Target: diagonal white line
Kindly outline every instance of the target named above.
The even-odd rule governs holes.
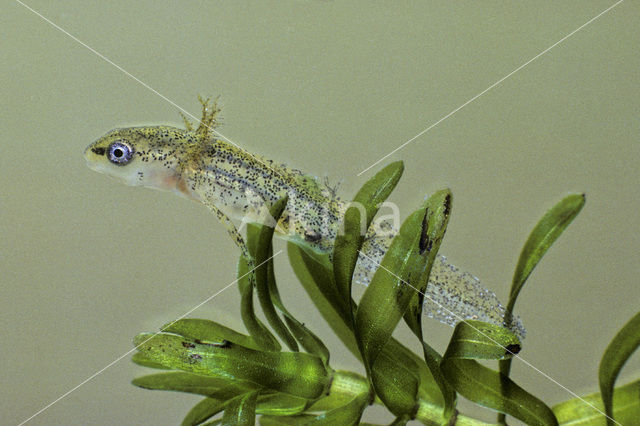
[[[75,391],[82,386],[133,352],[139,347],[162,332],[162,330],[160,330],[147,339],[137,345],[132,349],[128,351],[87,378],[80,383],[63,394],[20,423],[18,426],[22,426]],[[174,324],[214,298],[262,265],[281,253],[283,252],[280,250],[246,273],[239,277],[203,301],[167,325],[167,327]]]
[[[363,174],[378,164],[430,130],[456,113],[460,110],[480,97],[528,65],[548,52],[552,49],[566,40],[585,27],[623,2],[625,0],[620,0],[615,3],[561,39],[547,48],[494,83],[481,92],[453,110],[443,117],[384,156],[357,174],[358,177]]]
[[[449,313],[460,321],[465,323],[488,339],[504,349],[507,353],[511,353],[514,357],[519,359],[525,364],[540,374],[566,391],[574,397],[580,400],[590,407],[615,423],[622,426],[619,422],[608,416],[594,405],[587,401],[565,386],[527,361],[519,355],[515,354],[492,338],[471,324],[459,315],[444,306],[402,279],[372,258],[359,250],[360,255],[364,256],[374,262],[377,266],[381,268],[404,284],[410,287]]]

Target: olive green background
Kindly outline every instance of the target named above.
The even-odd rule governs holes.
[[[199,116],[196,94],[221,95],[224,123],[221,132],[243,147],[341,184],[341,193],[348,199],[382,164],[359,177],[359,172],[614,4],[610,1],[518,2],[301,1],[203,2],[52,2],[28,0],[31,7],[176,104]],[[0,17],[2,128],[0,151],[1,197],[0,424],[18,424],[133,348],[130,340],[137,332],[157,330],[234,280],[237,250],[215,218],[203,207],[170,194],[125,186],[86,168],[82,154],[86,145],[118,125],[180,124],[178,109],[18,3],[6,0]],[[568,192],[586,192],[588,201],[582,213],[546,256],[525,287],[516,308],[529,331],[521,355],[536,368],[514,361],[513,375],[520,384],[552,405],[572,395],[540,374],[537,369],[578,394],[596,391],[599,356],[618,329],[639,309],[640,109],[639,3],[626,0],[384,161],[403,159],[407,170],[392,198],[405,216],[428,194],[447,185],[454,193],[453,215],[442,250],[456,264],[472,272],[505,301],[520,248],[538,218]],[[177,424],[198,397],[140,390],[128,382],[145,371],[125,357],[30,421],[34,425],[67,424]],[[334,367],[363,370],[331,334],[294,279],[283,252],[276,260],[283,296],[290,309],[328,341]],[[192,314],[241,328],[236,288],[230,288]],[[443,351],[452,329],[425,319],[426,337]],[[637,355],[622,372],[620,384],[640,377],[640,363]],[[372,410],[364,419],[390,422],[383,410]],[[462,409],[491,420],[495,415],[463,404]],[[418,348],[403,325],[396,334]]]

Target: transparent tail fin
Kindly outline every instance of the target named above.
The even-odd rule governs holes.
[[[445,256],[438,255],[431,270],[429,281],[425,294],[423,311],[429,317],[454,327],[459,322],[465,320],[477,320],[503,326],[506,309],[500,302],[494,292],[483,287],[478,279],[474,276],[449,263]],[[367,255],[360,255],[354,274],[354,281],[361,284],[368,285],[384,255],[392,237],[380,238],[375,237],[366,240],[362,250]],[[513,316],[510,328],[521,340],[525,337],[526,331],[519,317]]]
[[[479,280],[474,276],[449,263],[445,256],[439,255],[435,261],[429,278],[429,282],[426,290],[423,310],[427,316],[449,325],[454,326],[462,320],[478,320],[499,325],[503,324],[506,309],[500,302],[493,291],[483,288]],[[525,338],[526,331],[519,317],[514,316],[510,328],[521,339]]]

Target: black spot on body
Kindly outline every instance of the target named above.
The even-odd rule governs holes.
[[[195,348],[195,344],[189,342],[183,341],[182,344],[183,347],[188,348]]]
[[[520,352],[521,348],[522,347],[518,344],[511,344],[506,346],[506,355],[514,354],[512,355],[514,355]]]
[[[101,147],[95,147],[91,149],[91,151],[98,155],[104,155],[106,151],[105,148]]]
[[[319,241],[322,237],[320,234],[313,231],[308,231],[308,230],[304,232],[304,236],[305,240],[311,242],[315,242]]]
[[[422,221],[421,232],[419,243],[419,252],[421,255],[425,253],[425,251],[431,251],[432,243],[427,233],[428,229],[428,223],[429,209],[425,209],[425,214]]]

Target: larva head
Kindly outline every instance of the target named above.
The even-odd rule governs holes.
[[[108,175],[121,181],[128,185],[138,185],[167,190],[173,190],[184,194],[184,182],[181,177],[181,167],[189,151],[194,145],[196,140],[192,133],[176,128],[164,126],[140,127],[117,129],[111,131],[87,147],[84,152],[85,158],[89,167],[94,170]]]

